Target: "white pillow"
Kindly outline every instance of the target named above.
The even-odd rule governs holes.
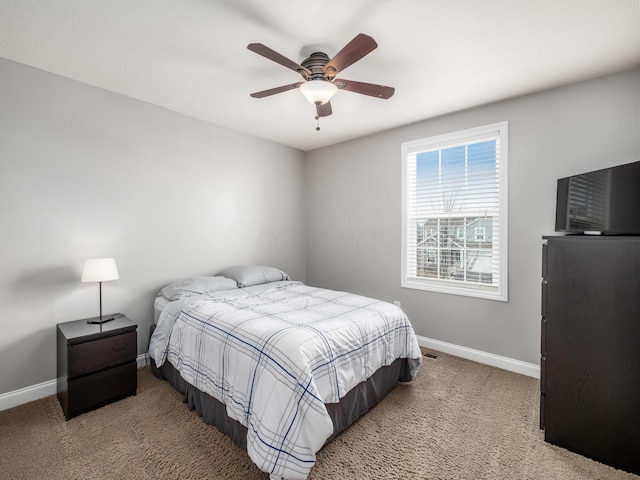
[[[236,281],[238,287],[242,288],[260,284],[286,280],[290,279],[286,273],[276,268],[268,266],[248,265],[250,266],[240,266],[228,269],[218,274],[222,276],[227,277]]]
[[[237,283],[231,279],[221,276],[202,276],[198,277],[190,277],[173,282],[162,289],[158,294],[171,301],[177,300],[183,297],[187,297],[197,295],[218,291],[226,290],[237,289]]]

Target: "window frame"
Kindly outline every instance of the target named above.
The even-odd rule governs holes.
[[[507,302],[508,298],[508,121],[487,125],[406,142],[402,143],[401,148],[402,239],[401,244],[401,287]],[[466,145],[485,140],[491,137],[497,137],[498,145],[498,225],[497,230],[498,240],[496,249],[498,257],[498,264],[497,268],[498,280],[497,286],[488,286],[481,284],[465,284],[452,280],[421,278],[420,279],[409,276],[408,256],[409,252],[408,213],[409,194],[408,161],[410,155],[415,155],[420,152],[447,148],[459,145]]]

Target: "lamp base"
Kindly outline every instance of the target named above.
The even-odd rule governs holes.
[[[114,314],[109,316],[105,316],[101,318],[97,317],[93,319],[87,321],[88,324],[102,324],[111,321],[113,321],[115,318]]]

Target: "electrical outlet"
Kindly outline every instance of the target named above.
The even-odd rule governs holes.
[[[394,305],[396,305],[396,306],[401,308],[401,302],[396,300],[395,302],[394,300]]]

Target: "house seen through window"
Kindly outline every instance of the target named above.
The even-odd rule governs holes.
[[[505,123],[491,125],[402,144],[403,199],[402,286],[507,301],[507,207],[506,203],[507,127]]]

